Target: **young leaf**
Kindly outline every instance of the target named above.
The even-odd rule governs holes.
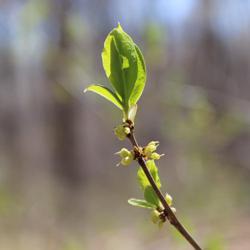
[[[150,203],[145,200],[143,200],[131,198],[131,199],[128,200],[128,202],[130,205],[144,208],[151,209],[155,209],[156,207],[155,205]]]
[[[147,186],[150,186],[150,184],[148,180],[141,167],[138,169],[137,176],[137,178],[140,185],[143,191]]]
[[[122,71],[125,87],[124,85],[125,92],[125,96],[124,100],[127,104],[129,99],[129,98],[133,89],[134,89],[135,83],[137,79],[137,54],[135,46],[135,44],[131,38],[128,34],[124,32],[120,24],[118,24],[118,27],[111,32],[114,38],[120,55],[122,59]]]
[[[158,173],[158,169],[156,165],[155,164],[154,160],[148,160],[146,163],[147,167],[158,187],[159,189],[161,186],[161,184],[160,179]],[[142,168],[140,167],[137,173],[137,177],[140,185],[144,191],[147,186],[151,186]]]
[[[157,186],[159,187],[157,188],[161,188],[161,184],[160,179],[158,172],[158,169],[156,165],[154,160],[148,160],[146,164],[152,176],[155,181]]]
[[[125,90],[126,92],[125,85],[125,80],[123,76],[122,67],[123,64],[122,59],[119,53],[114,37],[112,35],[108,35],[112,38],[111,39],[107,38],[110,40],[110,46],[109,44],[110,50],[109,52],[108,52],[110,56],[110,74],[109,79],[115,89],[120,96],[124,105],[125,97]],[[107,52],[102,54],[103,56],[104,59],[106,54],[107,56]],[[104,63],[103,61],[103,67],[104,65],[105,61]]]
[[[144,60],[142,55],[139,49],[128,34],[123,31],[122,27],[118,23],[118,27],[112,30],[108,35],[104,43],[104,48],[102,54],[102,60],[104,69],[106,74],[117,93],[118,96],[121,97],[125,113],[127,113],[130,106],[134,105],[138,100],[143,90],[145,84],[146,76],[146,72]]]
[[[90,91],[98,94],[105,98],[114,104],[120,109],[122,110],[123,109],[122,107],[121,100],[120,102],[119,98],[113,91],[106,87],[101,85],[91,85],[85,89],[84,92]]]
[[[102,55],[102,61],[104,70],[108,79],[113,87],[114,92],[111,91],[111,95],[103,94],[103,90],[100,94],[123,110],[124,114],[124,120],[128,119],[128,114],[130,109],[135,106],[143,91],[145,85],[146,77],[146,69],[145,64],[142,53],[141,54],[140,50],[129,35],[125,32],[123,30],[120,24],[110,32],[105,40]],[[93,92],[100,93],[99,88],[98,91],[97,92],[95,88]],[[135,113],[134,111],[132,119],[134,119]],[[113,95],[115,99],[111,97]]]
[[[137,55],[137,65],[138,69],[137,78],[135,85],[130,97],[130,103],[131,105],[136,104],[140,97],[144,89],[146,80],[146,67],[144,59],[142,54],[138,46],[135,43],[135,47]]]
[[[153,186],[147,186],[144,191],[144,197],[146,201],[150,203],[156,205],[154,206],[158,207],[160,203],[160,201],[153,188],[151,187]]]

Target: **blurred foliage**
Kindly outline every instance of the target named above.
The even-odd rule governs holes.
[[[160,66],[162,60],[163,62],[165,58],[166,58],[166,56],[162,57],[162,53],[165,49],[166,39],[166,35],[165,31],[163,34],[164,27],[158,24],[153,22],[150,22],[145,26],[144,31],[143,38],[147,49],[145,51],[147,62],[154,67]]]
[[[24,30],[25,34],[27,35],[29,34],[40,26],[49,15],[49,6],[47,2],[46,1],[30,0],[26,2],[26,3],[23,7],[20,18],[21,22],[21,26]]]
[[[63,250],[82,250],[86,248],[82,248],[82,246],[74,240],[68,240],[70,241],[66,242],[64,248],[63,246]]]
[[[179,169],[187,173],[183,178],[185,188],[184,195],[187,194],[187,189],[190,188],[189,195],[189,205],[193,202],[196,207],[201,202],[199,207],[203,206],[208,202],[217,203],[218,207],[226,202],[230,206],[237,207],[240,199],[243,203],[247,200],[241,188],[248,188],[247,184],[244,180],[244,176],[235,177],[232,183],[232,179],[235,174],[233,165],[227,159],[227,147],[235,141],[241,133],[249,132],[249,125],[233,114],[229,110],[228,112],[218,113],[208,101],[204,93],[194,90],[196,89],[189,90],[189,87],[179,82],[175,82],[171,85],[168,85],[168,89],[164,104],[166,109],[166,116],[163,123],[162,131],[166,138],[174,146],[178,158],[177,163],[185,165]],[[221,196],[224,189],[231,194],[229,195]],[[210,207],[205,211],[209,214]]]
[[[208,250],[223,250],[225,249],[224,246],[223,240],[219,237],[217,236],[219,235],[213,235],[215,236],[210,236],[209,240],[208,238],[205,244],[205,249]]]
[[[3,217],[11,215],[15,209],[16,203],[13,194],[10,193],[6,188],[7,187],[1,187],[0,190],[0,217]]]

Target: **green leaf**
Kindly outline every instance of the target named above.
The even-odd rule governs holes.
[[[155,205],[157,208],[160,204],[160,201],[153,188],[151,187],[153,186],[147,186],[144,191],[144,197],[146,201],[150,203]]]
[[[147,166],[152,176],[155,181],[158,188],[161,188],[161,184],[160,179],[158,172],[158,169],[156,165],[154,160],[148,160],[146,163]]]
[[[138,69],[137,78],[133,91],[131,94],[130,99],[130,104],[132,105],[136,104],[140,97],[144,89],[146,80],[146,67],[144,59],[142,54],[138,46],[135,43],[135,47],[137,55],[137,65]]]
[[[110,74],[109,79],[115,89],[120,96],[124,103],[125,97],[125,78],[124,80],[122,69],[123,65],[122,58],[119,53],[115,40],[113,36],[111,36],[110,43]]]
[[[145,200],[131,198],[131,199],[128,200],[128,202],[130,205],[144,208],[150,209],[154,209],[157,207],[154,204],[150,203]]]
[[[144,88],[146,77],[146,72],[145,63],[142,55],[139,49],[128,34],[123,31],[122,27],[118,23],[118,27],[112,30],[108,35],[104,43],[104,48],[102,54],[102,60],[104,69],[106,74],[117,93],[122,99],[123,105],[125,112],[127,112],[130,106],[136,104],[136,103],[141,95]]]
[[[121,100],[120,102],[119,98],[113,91],[106,87],[101,85],[91,85],[85,89],[84,92],[90,91],[98,94],[105,98],[114,104],[120,109],[122,110],[123,109],[122,107]]]
[[[150,184],[145,174],[144,173],[142,168],[140,167],[138,170],[137,174],[137,178],[140,185],[143,190],[148,186],[150,186]]]
[[[137,80],[137,70],[138,72],[137,63],[137,54],[135,46],[135,44],[129,35],[123,31],[122,27],[118,24],[118,27],[111,32],[114,38],[120,55],[122,59],[122,72],[124,83],[125,96],[124,99],[125,103],[128,103],[129,98],[134,88],[136,80]]]
[[[107,99],[112,102],[124,111],[124,118],[127,119],[129,111],[131,107],[135,106],[143,91],[145,85],[146,77],[146,68],[142,53],[138,47],[133,41],[131,37],[125,32],[123,30],[119,23],[118,26],[111,31],[106,38],[104,43],[104,47],[102,53],[102,61],[104,70],[114,90],[111,94],[113,96],[118,100],[118,103],[113,101],[114,99],[113,97],[111,101],[110,95],[106,95],[100,94]],[[99,91],[95,91],[93,92],[99,93]]]
[[[160,188],[161,186],[160,177],[159,179],[158,169],[156,165],[155,164],[154,160],[148,160],[146,163],[146,165],[153,178],[156,183],[157,187]],[[140,167],[137,173],[137,177],[140,185],[144,191],[147,186],[151,186],[151,185],[148,180],[142,168]]]

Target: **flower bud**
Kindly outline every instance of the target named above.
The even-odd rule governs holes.
[[[119,140],[123,140],[125,139],[127,135],[125,131],[125,129],[123,125],[118,125],[114,130],[115,135],[116,135]]]
[[[165,199],[168,205],[171,206],[172,204],[173,200],[171,196],[172,195],[166,194]]]
[[[151,221],[155,224],[156,224],[161,221],[160,217],[158,216],[160,216],[160,212],[156,210],[153,210],[151,213]]]
[[[173,213],[176,213],[177,212],[176,208],[172,207],[170,207]]]
[[[129,135],[131,132],[129,127],[124,127],[124,131],[126,135]]]

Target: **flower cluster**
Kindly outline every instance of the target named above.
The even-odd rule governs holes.
[[[158,160],[165,154],[159,154],[155,152],[158,146],[159,146],[159,142],[157,141],[153,141],[149,142],[147,146],[143,148],[143,154],[146,159]]]
[[[163,210],[165,209],[162,207],[152,210],[151,215],[151,219],[154,224],[158,224],[158,225],[160,229],[163,225],[163,224],[166,220]],[[176,213],[176,210],[173,206],[172,208],[173,201],[172,197],[168,194],[166,194],[165,199],[167,203],[170,207],[173,213]]]
[[[117,154],[121,157],[121,161],[117,164],[118,167],[121,163],[121,165],[126,166],[130,165],[130,163],[140,155],[146,159],[144,160],[158,160],[165,154],[159,154],[155,152],[158,146],[159,146],[159,142],[157,141],[151,141],[146,147],[142,148],[140,147],[131,151],[125,148],[122,148],[119,152],[115,153]],[[130,129],[127,127],[122,126],[124,125],[118,125],[120,126],[116,127],[115,132],[117,136],[120,140],[125,139],[128,134],[130,133]]]

